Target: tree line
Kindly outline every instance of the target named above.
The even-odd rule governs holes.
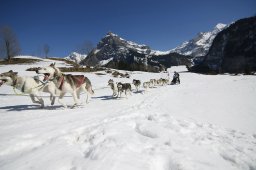
[[[5,59],[10,63],[13,57],[21,54],[21,48],[17,37],[15,33],[12,29],[11,27],[7,26],[2,26],[4,27],[0,27],[0,58],[4,58]],[[81,54],[88,54],[94,47],[93,43],[90,41],[86,41],[81,44],[77,46],[75,51]],[[50,45],[46,43],[46,44],[43,45],[42,50],[45,58],[49,57],[50,49],[51,51]]]

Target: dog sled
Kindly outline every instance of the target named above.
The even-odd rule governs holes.
[[[179,78],[173,78],[173,79],[170,84],[171,85],[180,84],[180,82]]]
[[[179,72],[178,74],[175,70],[173,78],[170,85],[180,84]]]

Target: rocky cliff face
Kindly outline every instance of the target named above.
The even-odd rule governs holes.
[[[208,53],[205,57],[202,63],[197,66],[191,68],[192,71],[199,72],[211,72],[222,73],[226,72],[233,73],[248,73],[256,71],[256,17],[251,17],[249,18],[241,19],[232,24],[226,29],[222,31],[216,36]]]
[[[160,53],[156,51],[150,49],[150,47],[145,45],[140,45],[136,43],[129,41],[123,39],[117,35],[112,33],[108,33],[98,44],[96,48],[92,50],[84,60],[80,64],[86,65],[111,67],[111,68],[131,70],[150,71],[160,71],[172,65],[184,64],[182,60],[176,58],[179,57],[183,57],[187,64],[190,60],[182,55],[178,55],[175,53]]]
[[[194,38],[181,44],[181,45],[171,50],[170,52],[175,52],[184,55],[189,55],[194,57],[199,56],[205,56],[207,53],[214,39],[218,33],[228,27],[227,25],[219,23],[219,24],[216,25],[212,31],[206,32],[201,32]]]

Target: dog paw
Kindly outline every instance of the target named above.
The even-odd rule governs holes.
[[[77,107],[79,105],[75,104],[72,106],[71,105],[71,109],[73,109]]]

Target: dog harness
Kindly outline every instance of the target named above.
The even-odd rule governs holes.
[[[16,87],[17,83],[17,79],[18,78],[14,79],[13,84],[14,85],[12,85],[14,89],[18,87]],[[21,87],[21,89],[20,89],[23,94],[25,91],[25,81]]]
[[[85,78],[87,78],[83,75],[71,75],[71,77],[75,84],[77,88],[81,86],[85,81]]]
[[[85,79],[86,77],[82,75],[73,75],[69,74],[67,75],[66,76],[68,77],[72,80],[76,88],[79,88],[85,81]],[[63,76],[59,76],[55,79],[57,79],[59,86],[58,84],[58,89],[62,90],[64,82],[65,77],[65,75],[62,75]]]
[[[57,88],[61,90],[62,90],[62,89],[64,82],[64,76],[62,76],[64,75],[60,76],[57,78],[56,78],[58,82],[59,86]]]

